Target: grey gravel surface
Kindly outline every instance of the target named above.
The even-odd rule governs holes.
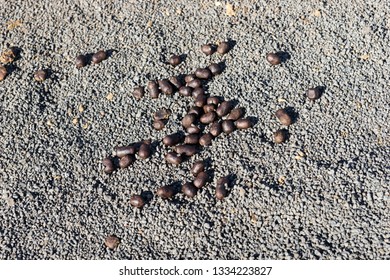
[[[0,258],[5,259],[390,259],[390,173],[389,146],[390,6],[387,1],[274,1],[233,1],[236,16],[227,16],[224,1],[105,1],[101,0],[31,1],[0,1],[0,49],[15,45],[22,50],[12,72],[0,85]],[[181,130],[180,121],[193,100],[176,95],[152,100],[148,96],[137,102],[131,94],[134,86],[145,85],[149,79],[167,78],[221,61],[226,63],[225,71],[208,83],[208,94],[236,100],[257,122],[252,129],[220,137],[199,154],[177,167],[165,164],[164,155],[168,150],[160,142],[163,136]],[[153,195],[158,186],[192,179],[189,170],[193,161],[206,158],[213,173],[213,182],[205,187],[191,200],[179,194],[172,200],[163,200]],[[110,176],[104,174],[101,160],[110,154],[115,146],[129,144],[144,139],[153,139],[154,155],[146,160],[139,160],[129,169],[117,171]],[[272,144],[272,133],[282,127],[273,114],[278,108],[292,107],[298,115],[296,122],[289,127],[290,139],[282,145]],[[111,57],[99,64],[76,70],[73,59],[78,55],[102,50],[111,50]],[[236,43],[228,54],[207,56],[200,52],[200,45],[225,40]],[[216,179],[234,173],[234,185],[226,200],[216,201],[214,194]],[[152,128],[152,114],[163,106],[174,111],[165,129],[158,132]],[[269,66],[264,57],[269,51],[283,51],[291,56],[279,66]],[[130,195],[148,193],[151,199],[142,210],[132,208],[129,203]],[[318,101],[313,102],[304,97],[306,88],[323,85],[326,91]],[[113,233],[122,239],[116,251],[104,247],[104,238]],[[187,54],[185,62],[174,68],[165,63],[171,54]],[[50,78],[42,83],[33,82],[34,70],[51,69]]]

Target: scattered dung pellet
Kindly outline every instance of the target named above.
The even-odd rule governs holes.
[[[170,65],[175,66],[179,65],[182,62],[180,56],[176,55],[172,55],[169,59],[169,61],[168,61]]]
[[[210,44],[205,44],[201,46],[201,50],[204,54],[208,55],[212,55],[216,50],[215,46]]]
[[[169,81],[178,91],[183,85],[180,81],[178,77],[174,76],[173,76],[169,78]]]
[[[183,117],[182,121],[182,125],[184,128],[188,128],[189,127],[194,123],[195,123],[197,119],[197,115],[192,113],[190,114],[188,114]]]
[[[235,121],[243,117],[245,113],[245,110],[243,108],[239,107],[240,108],[234,108],[226,118],[227,120],[231,120]]]
[[[34,75],[34,79],[39,82],[44,82],[42,81],[46,80],[47,76],[47,74],[45,70],[39,70],[37,71],[36,71]]]
[[[191,169],[191,173],[195,176],[197,176],[199,173],[204,171],[205,169],[205,162],[201,160],[197,161],[193,164],[193,165]]]
[[[75,60],[76,69],[77,68],[81,68],[86,66],[87,64],[87,59],[85,55],[78,55]]]
[[[187,128],[186,127],[186,132],[190,134],[198,134],[202,131],[201,130],[198,126],[191,125],[193,126],[191,126]]]
[[[202,84],[200,80],[198,79],[193,79],[193,80],[187,83],[187,87],[188,86],[192,88],[197,88],[202,86]]]
[[[115,170],[114,162],[113,162],[112,158],[108,157],[103,159],[102,164],[103,164],[105,168],[104,167],[104,171],[106,174],[110,174],[114,172]]]
[[[192,106],[188,111],[188,114],[194,114],[198,116],[199,116],[203,113],[203,109],[200,107],[196,106]]]
[[[279,64],[281,63],[281,59],[279,55],[276,53],[269,53],[266,55],[266,59],[270,64],[275,65]]]
[[[247,129],[251,127],[252,127],[253,124],[252,123],[249,119],[245,118],[242,118],[238,119],[235,123],[236,128],[239,129]]]
[[[133,92],[133,96],[134,96],[136,100],[140,100],[144,95],[144,88],[142,87],[138,87],[134,88]]]
[[[200,95],[198,96],[197,96],[194,102],[195,106],[199,107],[203,107],[205,104],[206,106],[207,98],[205,95]]]
[[[128,154],[129,155],[124,155],[124,156],[120,158],[119,163],[119,167],[122,169],[129,167],[130,165],[134,163],[134,159],[132,155]]]
[[[222,42],[218,45],[217,52],[220,54],[226,54],[230,49],[229,44],[226,42]]]
[[[233,107],[233,103],[229,101],[223,101],[218,107],[216,111],[217,115],[220,117],[227,116],[225,115],[229,114]]]
[[[182,163],[182,159],[181,155],[178,154],[174,152],[168,152],[165,156],[165,160],[169,163],[176,165],[178,165]]]
[[[190,134],[186,136],[185,135],[184,143],[186,144],[190,144],[194,145],[199,143],[199,138],[200,138],[199,134]]]
[[[190,87],[186,86],[182,86],[181,88],[180,86],[179,92],[181,95],[187,97],[192,96],[192,91],[194,90]]]
[[[213,64],[210,64],[208,68],[211,72],[213,76],[217,75],[222,73],[222,68],[219,64],[215,63],[211,63]]]
[[[159,80],[158,83],[162,93],[163,93],[167,95],[171,95],[173,92],[173,88],[169,81],[164,79],[163,80]]]
[[[172,113],[170,109],[163,108],[161,109],[160,109],[154,113],[154,119],[157,120],[165,120],[169,119],[169,117],[171,114]]]
[[[274,134],[274,142],[278,144],[282,143],[286,141],[288,137],[288,131],[284,129],[281,129],[277,130]]]
[[[193,74],[189,74],[184,77],[186,78],[184,78],[186,83],[188,83],[194,80],[195,78],[196,80],[196,76]]]
[[[309,88],[306,93],[306,96],[311,100],[316,100],[320,98],[321,96],[321,92],[320,88],[316,87],[317,88]]]
[[[209,124],[213,122],[217,119],[217,115],[216,112],[212,111],[213,112],[209,112],[205,114],[200,117],[200,122],[204,124]]]
[[[16,48],[10,48],[3,51],[0,56],[0,62],[4,64],[9,64],[13,62],[15,60],[16,56]]]
[[[165,126],[165,122],[161,120],[154,120],[152,126],[153,124],[153,128],[157,130],[162,130]]]
[[[169,185],[165,185],[167,186],[163,186],[157,189],[156,194],[158,196],[162,198],[167,199],[173,197],[175,195],[176,191],[174,187],[175,186]]]
[[[141,159],[145,159],[149,157],[151,153],[151,148],[150,144],[144,143],[142,143],[139,149],[138,154],[138,155]]]
[[[201,136],[199,140],[199,144],[202,146],[207,146],[211,145],[213,138],[213,136],[209,133],[207,133],[202,136]]]
[[[105,51],[101,50],[97,52],[98,53],[93,54],[92,58],[92,62],[93,64],[97,64],[101,62],[107,58],[107,55]]]
[[[223,131],[222,128],[222,124],[219,122],[215,122],[210,126],[209,131],[209,132],[212,136],[216,137],[219,136],[222,132]]]
[[[105,240],[105,244],[108,248],[112,250],[116,249],[119,245],[120,244],[120,240],[117,236],[113,235],[108,235],[110,236],[107,236]]]
[[[197,194],[198,189],[192,184],[194,183],[187,182],[186,183],[182,185],[181,189],[182,193],[188,197],[192,198],[193,197]]]
[[[220,101],[218,97],[214,96],[210,96],[212,97],[208,97],[207,102],[207,104],[212,104],[219,105]]]
[[[179,145],[174,148],[177,154],[183,154],[190,157],[196,154],[198,151],[197,147],[194,145],[185,144],[183,145]]]
[[[159,89],[157,83],[154,81],[149,81],[147,85],[147,87],[150,93],[150,97],[153,99],[155,99],[159,97]]]
[[[201,95],[205,95],[206,94],[204,88],[200,87],[196,88],[194,88],[192,92],[192,96],[195,98],[196,98]]]
[[[193,182],[194,186],[198,188],[203,188],[201,187],[205,186],[209,179],[209,175],[205,172],[204,171],[200,171],[197,175]]]
[[[215,111],[217,107],[217,105],[213,104],[207,104],[203,106],[203,109],[204,113],[215,112]]]
[[[115,148],[113,154],[113,155],[118,157],[120,158],[126,155],[134,155],[136,153],[136,149],[135,146],[131,145],[127,146],[120,146]]]
[[[7,70],[4,66],[0,66],[0,81],[4,80],[7,75]]]
[[[209,79],[213,76],[212,75],[211,71],[207,68],[197,68],[195,72],[195,76],[200,79]]]
[[[228,193],[227,188],[229,184],[229,181],[227,176],[225,177],[220,178],[217,180],[216,189],[216,193],[215,191],[216,197],[219,201],[220,200],[224,199],[227,195]]]
[[[130,199],[130,204],[134,207],[138,208],[142,208],[145,204],[145,199],[140,195],[132,195]]]
[[[233,121],[229,120],[226,120],[222,121],[222,129],[224,133],[228,134],[232,133],[235,129],[236,128]]]
[[[288,126],[292,124],[292,119],[291,117],[285,109],[280,109],[276,111],[275,116],[276,116],[282,125]]]
[[[162,141],[165,146],[173,146],[181,142],[183,137],[182,136],[182,135],[178,133],[173,133],[175,134],[168,135],[164,137]]]

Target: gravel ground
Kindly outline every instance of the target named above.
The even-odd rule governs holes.
[[[0,1],[0,47],[16,46],[23,50],[11,73],[0,85],[0,258],[5,259],[390,259],[389,127],[390,95],[388,90],[390,71],[389,47],[390,7],[386,1],[320,1],[258,1],[233,1],[235,15],[227,16],[224,1],[106,1],[100,0],[30,1]],[[163,157],[167,150],[158,140],[168,134],[181,130],[180,121],[192,100],[176,95],[152,100],[146,97],[137,102],[131,93],[136,85],[146,85],[147,81],[192,71],[221,60],[227,65],[225,71],[207,84],[209,94],[236,100],[257,122],[252,129],[220,137],[211,146],[178,167],[166,164]],[[189,168],[196,159],[206,159],[214,175],[213,183],[208,185],[192,200],[179,193],[173,200],[163,200],[153,195],[158,186],[190,180]],[[112,152],[113,147],[149,138],[155,141],[153,157],[108,176],[104,174],[101,160]],[[290,107],[297,113],[297,121],[289,128],[290,140],[282,145],[272,144],[272,133],[281,126],[273,115],[276,109]],[[101,50],[111,50],[111,57],[99,64],[76,69],[73,62],[77,55]],[[229,40],[235,45],[228,54],[206,57],[199,49],[203,43]],[[213,195],[217,177],[234,174],[234,185],[226,200],[217,201]],[[151,127],[152,113],[164,106],[174,111],[165,129],[159,132]],[[291,58],[279,66],[271,66],[263,59],[269,51],[284,51]],[[148,191],[152,197],[142,210],[132,208],[129,203],[130,195]],[[305,89],[314,86],[326,87],[323,96],[315,103],[304,97]],[[104,247],[104,239],[109,233],[121,237],[121,243],[115,251]],[[51,69],[50,78],[42,83],[33,82],[33,72],[41,68]],[[171,54],[186,54],[185,62],[175,68],[164,63]]]

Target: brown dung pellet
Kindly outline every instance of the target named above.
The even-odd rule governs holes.
[[[220,117],[227,116],[225,115],[229,114],[233,107],[233,103],[230,101],[223,101],[218,107],[216,111],[217,115]]]
[[[174,152],[168,152],[165,156],[165,160],[169,163],[176,165],[180,165],[178,164],[182,163],[182,159],[181,155],[178,154]]]
[[[197,88],[202,86],[202,82],[198,79],[193,79],[193,80],[187,83],[187,87],[188,86],[192,88]]]
[[[1,53],[0,58],[0,62],[4,64],[9,64],[13,62],[15,60],[16,56],[16,48],[11,48],[7,49]]]
[[[136,100],[140,100],[144,95],[144,88],[142,87],[138,87],[134,88],[133,92],[133,96],[134,96]]]
[[[112,250],[116,249],[119,245],[120,244],[120,240],[117,236],[113,235],[110,235],[106,237],[105,242],[106,247],[107,247]]]
[[[145,199],[140,195],[132,195],[130,199],[130,204],[134,207],[138,208],[142,208],[145,204]]]
[[[169,61],[168,61],[170,65],[175,66],[179,65],[182,62],[180,56],[176,55],[172,55],[169,59]]]
[[[103,164],[105,168],[104,167],[104,171],[106,174],[110,174],[114,172],[115,170],[114,162],[113,162],[112,158],[108,157],[103,159],[102,164]]]
[[[98,53],[93,54],[92,58],[92,62],[93,64],[97,64],[101,62],[107,58],[107,55],[105,51],[101,50],[97,52]]]
[[[134,163],[134,159],[132,155],[128,154],[129,155],[124,155],[124,156],[120,158],[119,163],[119,167],[122,169],[129,167],[130,165]]]
[[[192,91],[194,90],[190,87],[186,86],[181,86],[183,87],[180,87],[179,91],[180,95],[187,97],[192,96]]]
[[[150,144],[144,143],[142,143],[139,149],[138,154],[138,155],[141,159],[145,159],[149,157],[151,153],[151,148]]]
[[[195,176],[196,176],[201,172],[205,170],[205,162],[201,160],[197,161],[193,164],[193,165],[191,169],[191,173]]]
[[[177,89],[175,90],[179,90],[183,85],[180,81],[178,77],[174,76],[173,76],[169,78],[169,82]]]
[[[249,119],[245,118],[242,118],[238,119],[235,123],[236,128],[239,129],[247,129],[251,127],[252,127],[253,124],[252,123]]]
[[[229,181],[227,176],[225,177],[220,178],[217,180],[216,189],[216,193],[215,191],[216,197],[219,201],[220,200],[224,199],[227,195],[228,194],[227,190],[228,184],[229,186]]]
[[[277,130],[274,134],[274,142],[278,144],[282,143],[286,141],[288,137],[288,131],[284,129],[281,129]]]
[[[200,172],[199,172],[195,179],[193,183],[195,187],[199,188],[203,188],[201,187],[205,186],[209,179],[209,175],[206,172],[202,171]]]
[[[194,102],[195,106],[200,107],[204,107],[202,106],[206,105],[207,100],[207,96],[203,95],[198,95],[195,100]]]
[[[210,126],[209,131],[209,133],[214,137],[220,136],[219,135],[222,133],[223,129],[222,131],[222,126],[221,122],[215,122]]]
[[[213,122],[217,119],[217,115],[216,112],[213,111],[211,112],[206,113],[200,117],[200,122],[204,124],[209,124]]]
[[[182,193],[188,197],[192,198],[193,197],[197,194],[198,189],[192,184],[194,183],[187,182],[186,183],[182,185],[181,189]]]
[[[195,155],[198,151],[197,147],[195,145],[183,144],[184,145],[179,145],[175,146],[175,149],[176,153],[181,154],[183,154],[190,157],[191,156]]]
[[[208,55],[212,55],[216,50],[214,45],[209,44],[205,44],[201,46],[201,50],[204,54]]]
[[[217,52],[220,54],[226,54],[230,49],[229,44],[226,42],[222,42],[218,45]]]
[[[7,75],[7,70],[4,66],[0,66],[0,81],[4,80]]]
[[[208,97],[207,102],[207,104],[212,104],[219,105],[220,101],[218,97],[214,96],[210,96],[212,97]]]
[[[288,126],[292,124],[292,119],[291,117],[285,109],[280,109],[276,111],[275,116],[276,116],[282,125]]]
[[[200,87],[196,88],[194,88],[192,92],[192,96],[195,98],[196,98],[201,95],[205,95],[206,94],[204,88]]]
[[[158,196],[162,198],[166,199],[170,198],[174,196],[176,192],[174,186],[170,185],[165,185],[167,186],[163,186],[157,189],[156,194]]]
[[[185,129],[186,128],[190,127],[193,123],[195,123],[197,119],[197,115],[192,113],[185,115],[182,120],[182,125]]]
[[[85,55],[78,55],[75,60],[75,64],[77,68],[81,68],[86,66],[87,64],[87,59]]]
[[[208,68],[211,72],[213,76],[217,75],[222,73],[222,68],[219,64],[215,63],[211,63],[213,64],[210,64]]]
[[[207,133],[202,136],[201,136],[199,140],[199,144],[202,146],[207,146],[211,145],[213,137],[210,133]]]
[[[186,78],[184,78],[186,83],[188,83],[197,78],[196,77],[194,74],[189,74],[184,77]]]
[[[165,122],[161,120],[154,120],[152,126],[153,124],[153,128],[157,130],[162,130],[165,126]]]
[[[187,133],[192,134],[197,134],[201,132],[201,129],[197,126],[193,125],[189,127],[186,130]]]
[[[203,106],[203,109],[204,113],[215,112],[215,111],[217,107],[217,105],[213,104],[207,104]]]
[[[211,71],[207,68],[197,68],[195,72],[195,76],[200,79],[209,79],[213,76],[212,75]]]
[[[316,100],[320,98],[321,96],[321,92],[320,88],[316,87],[317,88],[309,88],[306,93],[306,96],[311,100]]]
[[[154,113],[154,119],[157,120],[167,120],[171,114],[173,112],[169,109],[163,108],[161,109],[160,109]]]
[[[222,129],[224,133],[228,134],[232,133],[235,129],[236,128],[233,121],[229,120],[226,120],[222,121]]]
[[[171,95],[173,92],[173,88],[171,84],[168,80],[164,79],[163,80],[159,80],[158,83],[162,93],[166,94],[167,95]]]
[[[155,99],[159,97],[159,91],[158,84],[154,81],[149,81],[147,85],[148,91],[149,89],[150,97],[153,99]]]
[[[44,82],[42,81],[46,80],[47,76],[47,74],[45,70],[39,70],[37,71],[36,71],[34,75],[34,79],[39,82]]]
[[[185,135],[184,143],[186,144],[190,144],[194,145],[199,143],[199,138],[200,138],[199,134],[190,134],[186,136]]]
[[[168,135],[164,137],[162,141],[165,146],[173,146],[181,142],[183,138],[181,134],[179,133],[173,133],[175,134]]]
[[[194,106],[190,108],[188,112],[188,114],[192,114],[191,113],[198,115],[196,116],[200,116],[203,112],[203,109],[202,108],[197,106]]]
[[[128,154],[134,155],[136,151],[136,149],[134,145],[131,145],[127,146],[120,146],[115,148],[114,151],[114,156],[116,156],[120,158],[126,155],[130,155]]]
[[[238,119],[243,117],[245,113],[245,110],[243,108],[239,107],[240,108],[234,108],[229,114],[226,118],[227,120],[231,120],[235,121],[238,120]]]
[[[281,59],[279,55],[276,53],[269,53],[266,55],[266,59],[270,64],[275,65],[277,65],[281,63]]]

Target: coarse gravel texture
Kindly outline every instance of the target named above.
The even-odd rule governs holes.
[[[390,147],[389,115],[390,94],[388,88],[390,80],[390,7],[386,1],[267,1],[233,1],[235,16],[226,15],[225,1],[122,1],[88,0],[42,1],[0,0],[0,49],[15,45],[21,49],[20,58],[13,63],[12,72],[0,85],[0,259],[390,259]],[[254,128],[219,137],[212,145],[178,167],[165,164],[164,154],[169,150],[161,145],[162,136],[181,130],[180,121],[193,100],[176,95],[152,100],[146,96],[137,102],[131,94],[134,86],[145,85],[151,79],[167,78],[172,75],[192,72],[196,69],[221,60],[226,64],[225,71],[207,84],[209,94],[235,100],[256,122]],[[191,180],[190,166],[197,159],[206,159],[213,174],[213,182],[205,187],[191,200],[179,194],[169,201],[154,196],[157,186]],[[110,154],[115,146],[151,138],[154,146],[152,158],[138,161],[131,167],[108,176],[103,173],[102,159]],[[282,127],[274,116],[276,109],[290,107],[297,113],[296,122],[289,127],[290,139],[280,146],[272,143],[273,132]],[[110,57],[101,63],[76,69],[74,62],[76,55],[93,53],[101,49],[110,51]],[[226,40],[234,45],[229,54],[206,56],[200,51],[200,45]],[[216,179],[229,174],[234,178],[232,190],[224,201],[216,201],[214,193]],[[170,108],[173,113],[164,131],[152,129],[152,114],[162,107]],[[270,51],[284,51],[291,57],[278,66],[269,66],[264,57]],[[130,195],[143,193],[152,198],[141,210],[132,208],[129,203]],[[326,87],[323,96],[314,103],[305,97],[306,89],[314,86]],[[110,233],[122,238],[117,250],[106,249],[103,241]],[[186,54],[185,62],[174,68],[164,62],[173,54]],[[50,69],[50,78],[41,84],[32,79],[37,69]]]

